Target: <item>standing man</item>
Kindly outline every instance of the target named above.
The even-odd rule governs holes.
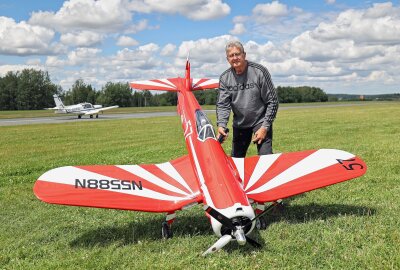
[[[227,136],[225,131],[229,118],[231,110],[233,111],[233,134],[232,157],[245,157],[248,148],[251,141],[257,144],[258,155],[272,154],[272,124],[276,116],[278,108],[278,97],[267,68],[259,64],[246,60],[246,54],[242,44],[238,41],[233,41],[226,44],[226,52],[227,60],[232,67],[220,75],[218,96],[216,105],[218,130],[219,136]]]

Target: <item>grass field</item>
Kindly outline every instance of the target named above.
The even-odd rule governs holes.
[[[158,163],[167,161],[186,154],[179,117],[118,120],[56,124],[0,127],[0,269],[283,269],[400,269],[400,103],[372,103],[364,106],[305,108],[281,110],[274,125],[274,152],[286,152],[320,148],[334,148],[349,151],[364,159],[368,166],[367,174],[360,178],[291,198],[284,212],[269,215],[268,230],[255,232],[254,237],[263,244],[263,248],[257,250],[248,245],[240,247],[235,243],[228,244],[222,251],[205,258],[200,256],[216,239],[200,206],[179,213],[174,226],[174,238],[165,241],[161,239],[161,224],[165,215],[138,212],[72,207],[46,204],[36,199],[32,191],[33,184],[39,176],[49,169],[67,165]],[[224,144],[225,151],[230,152],[230,140]],[[252,145],[249,154],[253,156],[256,152]],[[215,123],[213,114],[210,119]]]

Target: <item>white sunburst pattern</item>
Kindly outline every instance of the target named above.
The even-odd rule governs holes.
[[[75,166],[62,167],[51,170],[42,175],[38,180],[34,190],[37,196],[47,202],[52,203],[76,205],[77,197],[79,200],[79,205],[85,206],[104,207],[107,201],[117,201],[116,205],[111,203],[109,208],[116,208],[147,211],[152,204],[158,206],[152,208],[163,210],[177,210],[189,203],[200,200],[201,196],[197,182],[193,173],[185,169],[191,164],[188,156],[169,162],[153,165],[116,165]],[[133,181],[140,184],[140,188],[130,189],[114,188],[109,184],[118,181],[122,183],[124,181]],[[85,180],[94,179],[100,183],[103,181],[104,185],[96,184],[95,187],[78,188],[75,186],[77,178],[81,181]],[[120,198],[118,194],[123,194],[128,195],[128,200],[124,201]],[[90,201],[86,196],[90,196]],[[138,205],[134,204],[138,201]]]
[[[243,187],[250,199],[257,194],[257,198],[262,198],[262,193],[270,198],[274,189],[285,185],[287,193],[302,193],[317,188],[354,178],[363,174],[366,168],[365,164],[360,160],[354,161],[365,165],[359,165],[360,170],[357,172],[345,170],[338,160],[348,160],[356,158],[353,154],[341,150],[329,149],[321,149],[292,153],[267,155],[258,157],[258,156],[246,158],[232,158],[235,165],[243,182]],[[336,171],[327,173],[327,170],[335,165]],[[304,185],[297,183],[298,179],[302,179],[306,184]],[[281,194],[285,194],[285,192],[280,190]],[[315,181],[314,184],[309,182]]]

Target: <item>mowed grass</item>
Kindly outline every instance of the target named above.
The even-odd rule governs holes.
[[[37,200],[32,190],[35,180],[46,171],[56,167],[69,165],[158,163],[167,161],[186,154],[181,125],[178,117],[170,117],[55,124],[0,127],[0,269],[283,269],[400,269],[400,195],[400,103],[380,103],[361,106],[314,108],[302,108],[280,111],[274,126],[274,152],[286,152],[320,148],[332,148],[345,150],[362,157],[369,167],[366,175],[358,179],[314,191],[286,200],[287,205],[283,213],[273,213],[268,216],[268,228],[264,231],[256,231],[253,236],[264,245],[261,249],[255,249],[248,245],[240,247],[234,242],[227,245],[222,251],[205,258],[200,255],[217,240],[200,206],[179,213],[174,226],[174,238],[165,241],[161,239],[161,223],[165,216],[161,214],[50,205]],[[231,137],[224,145],[226,152],[230,152]],[[251,146],[249,155],[256,154],[255,147]],[[211,120],[215,123],[215,115],[210,115]]]

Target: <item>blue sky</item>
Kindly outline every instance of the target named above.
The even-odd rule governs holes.
[[[280,1],[236,0],[232,1],[214,0],[92,0],[44,1],[0,0],[0,76],[4,76],[5,72],[33,68],[48,71],[53,82],[61,85],[65,91],[79,78],[99,89],[109,81],[124,81],[182,76],[186,54],[190,51],[192,67],[192,76],[217,78],[228,66],[225,58],[224,46],[229,40],[238,39],[244,44],[248,60],[261,63],[269,69],[276,86],[290,85],[294,86],[307,85],[321,87],[326,93],[375,94],[400,92],[400,12],[399,1],[347,1],[331,0],[309,1]]]

